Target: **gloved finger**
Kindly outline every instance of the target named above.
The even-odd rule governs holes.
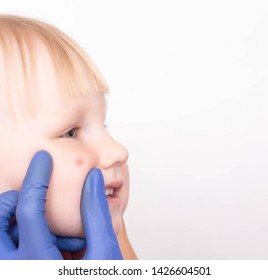
[[[0,194],[0,199],[0,258],[1,260],[1,256],[5,256],[8,252],[10,254],[11,251],[15,251],[17,248],[16,244],[11,237],[8,232],[10,227],[10,223],[13,216],[14,218],[18,197],[18,192],[13,190]]]
[[[58,248],[60,250],[68,251],[73,252],[79,251],[84,248],[86,247],[86,240],[82,238],[66,237],[56,237],[55,244]]]
[[[55,235],[51,233],[53,244],[55,244],[59,250],[69,251],[71,252],[80,251],[80,250],[85,248],[86,246],[86,241],[84,238],[66,237],[55,236]],[[17,224],[13,224],[9,229],[8,232],[9,235],[15,243],[17,246],[19,243],[19,239],[18,228]]]
[[[18,246],[19,242],[19,238],[18,227],[16,223],[9,226],[11,227],[8,229],[8,233],[10,237],[17,246]]]
[[[16,216],[19,234],[19,239],[20,247],[36,249],[41,250],[52,246],[52,240],[50,230],[49,230],[45,215],[46,198],[47,190],[52,170],[52,158],[46,151],[42,151],[37,153],[36,153],[32,159],[23,182],[20,194],[19,193],[18,203],[16,211]]]
[[[122,259],[122,256],[117,239],[113,229],[111,216],[109,210],[109,208],[105,192],[104,180],[101,171],[98,169],[92,169],[87,176],[83,189],[81,203],[81,211],[87,243],[87,250],[84,259]]]
[[[51,233],[53,243],[56,245],[59,250],[69,251],[71,252],[80,251],[80,250],[85,248],[86,246],[86,241],[84,238],[66,237],[55,236],[55,235]],[[8,231],[8,233],[11,238],[15,243],[18,247],[19,241],[19,237],[18,228],[17,224],[12,224],[14,225],[11,225]]]

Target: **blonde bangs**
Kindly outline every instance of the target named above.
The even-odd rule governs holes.
[[[38,43],[43,43],[49,52],[55,71],[58,81],[60,95],[64,99],[72,97],[86,96],[94,92],[103,94],[108,93],[108,87],[105,81],[90,58],[77,43],[57,28],[44,22],[37,20],[18,16],[8,15],[0,15],[0,48],[3,52],[2,57],[4,62],[0,67],[1,75],[5,71],[7,98],[9,104],[10,110],[14,112],[14,102],[19,102],[22,111],[27,113],[31,116],[35,116],[35,101],[37,97],[35,95],[35,69],[36,65],[35,61],[38,51]],[[21,65],[22,78],[17,72],[17,76],[21,78],[16,81],[16,75],[13,75],[12,65]],[[14,49],[19,54],[14,57]],[[2,85],[0,91],[4,91]],[[15,87],[20,89],[19,91]]]

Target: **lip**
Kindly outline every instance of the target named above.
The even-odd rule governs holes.
[[[108,188],[118,189],[122,187],[123,185],[123,181],[114,181],[112,182],[111,182],[105,185],[105,189]]]
[[[121,201],[118,194],[123,185],[123,181],[121,181],[117,180],[119,181],[114,181],[110,182],[105,185],[105,189],[109,188],[113,188],[113,193],[112,197],[108,196],[107,199],[108,202],[110,206],[119,206],[121,203]]]

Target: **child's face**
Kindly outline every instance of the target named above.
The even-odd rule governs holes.
[[[129,188],[128,169],[126,162],[128,158],[128,151],[113,139],[106,131],[104,126],[105,116],[105,99],[103,94],[93,93],[88,96],[67,98],[64,102],[59,96],[56,76],[49,55],[45,49],[40,48],[37,59],[37,92],[38,102],[36,106],[37,113],[35,118],[21,118],[17,121],[13,122],[4,107],[0,108],[0,127],[2,134],[0,141],[1,168],[0,173],[0,193],[9,189],[19,189],[29,163],[34,153],[41,149],[49,152],[53,159],[53,170],[47,197],[47,216],[50,228],[55,234],[67,236],[83,236],[83,228],[80,213],[80,203],[82,187],[86,176],[93,167],[97,167],[101,169],[104,176],[105,186],[118,187],[115,196],[119,198],[120,203],[109,202],[109,205],[114,229],[117,235],[121,229],[121,218],[127,204]],[[0,83],[4,82],[5,76],[0,73]],[[18,65],[17,72],[21,71]]]

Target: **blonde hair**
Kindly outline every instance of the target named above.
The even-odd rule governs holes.
[[[0,15],[0,49],[2,49],[2,57],[4,61],[4,65],[0,65],[0,72],[8,72],[14,63],[21,63],[24,77],[24,90],[20,92],[16,92],[16,96],[11,96],[10,91],[7,91],[9,103],[10,107],[15,100],[23,101],[26,107],[28,112],[31,116],[35,116],[35,111],[33,91],[29,90],[29,85],[34,82],[35,66],[35,58],[38,47],[36,43],[40,42],[44,44],[48,51],[59,82],[60,95],[63,99],[68,97],[85,96],[93,92],[97,92],[103,94],[108,92],[108,86],[92,61],[81,47],[71,38],[54,26],[39,20],[13,15]],[[12,50],[15,46],[19,50],[20,62],[14,61]],[[6,85],[14,86],[14,81],[8,81]],[[11,75],[7,75],[7,79],[12,79]],[[0,84],[0,95],[2,90]]]

